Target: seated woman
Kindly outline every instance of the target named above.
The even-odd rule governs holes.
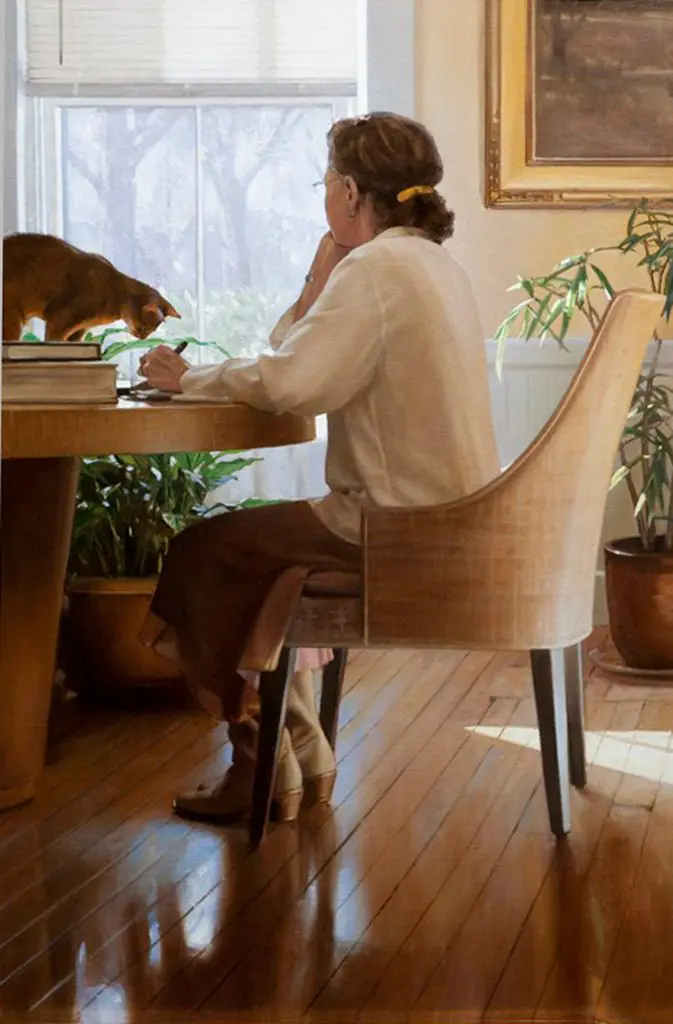
[[[179,659],[204,709],[229,722],[234,762],[218,785],[178,797],[174,809],[183,816],[224,822],[245,814],[250,808],[259,703],[247,669],[260,669],[274,654],[310,570],[356,570],[361,566],[360,523],[362,506],[416,506],[446,503],[477,490],[500,472],[491,414],[483,333],[469,280],[442,244],[452,234],[454,218],[436,188],[444,172],[434,139],[421,124],[397,115],[381,113],[337,121],[329,131],[325,208],[330,232],[322,239],[301,295],[273,332],[274,351],[254,359],[231,359],[220,365],[193,369],[169,348],[161,345],[143,358],[140,370],[152,386],[198,398],[246,403],[261,410],[328,416],[327,497],[314,501],[276,504],[222,514],[190,527],[174,540],[161,575],[143,637],[159,652]],[[275,791],[277,810],[282,820],[294,819],[303,796],[328,802],[335,778],[335,762],[316,715],[310,671],[293,677]],[[251,633],[263,605],[267,622],[276,618],[278,629],[251,652]]]

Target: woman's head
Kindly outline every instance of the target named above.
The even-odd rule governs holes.
[[[328,170],[325,178],[326,192],[326,212],[331,231],[339,244],[351,247],[361,244],[387,228],[398,226],[420,229],[439,244],[452,235],[454,216],[435,187],[443,178],[443,164],[433,137],[426,128],[414,120],[391,113],[374,113],[367,115],[339,120],[332,125],[328,134]]]

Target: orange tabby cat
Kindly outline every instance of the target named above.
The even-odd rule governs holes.
[[[25,324],[34,317],[45,320],[45,341],[78,341],[88,329],[121,320],[125,322],[130,333],[140,339],[146,338],[168,317],[181,317],[172,305],[154,288],[122,273],[103,257],[83,251],[54,236],[34,234],[14,234],[3,239],[3,312],[2,341],[18,340]]]

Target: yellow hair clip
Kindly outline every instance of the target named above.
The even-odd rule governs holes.
[[[435,191],[434,187],[427,185],[417,185],[404,189],[397,194],[396,198],[399,203],[403,203],[416,195],[429,194],[433,193]]]

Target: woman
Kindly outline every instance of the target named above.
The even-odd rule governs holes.
[[[141,371],[152,386],[196,398],[243,402],[264,410],[328,416],[327,497],[313,502],[292,502],[230,513],[198,523],[175,539],[165,563],[144,636],[157,651],[179,659],[203,706],[229,724],[234,753],[233,765],[218,785],[179,797],[174,807],[181,815],[223,821],[249,810],[254,764],[258,699],[246,669],[259,669],[272,660],[309,570],[360,568],[360,511],[364,504],[409,506],[445,503],[477,490],[499,472],[491,415],[483,335],[468,278],[441,244],[452,235],[454,218],[436,188],[444,172],[434,139],[421,124],[394,114],[373,114],[335,122],[328,134],[325,210],[330,231],[321,241],[301,295],[271,336],[277,350],[254,359],[234,359],[217,366],[192,369],[168,347],[160,346],[142,359]],[[274,794],[281,819],[293,819],[304,794],[329,801],[336,765],[317,718],[309,672],[294,677]],[[264,604],[266,622],[276,615],[277,629],[260,644],[252,629]]]

